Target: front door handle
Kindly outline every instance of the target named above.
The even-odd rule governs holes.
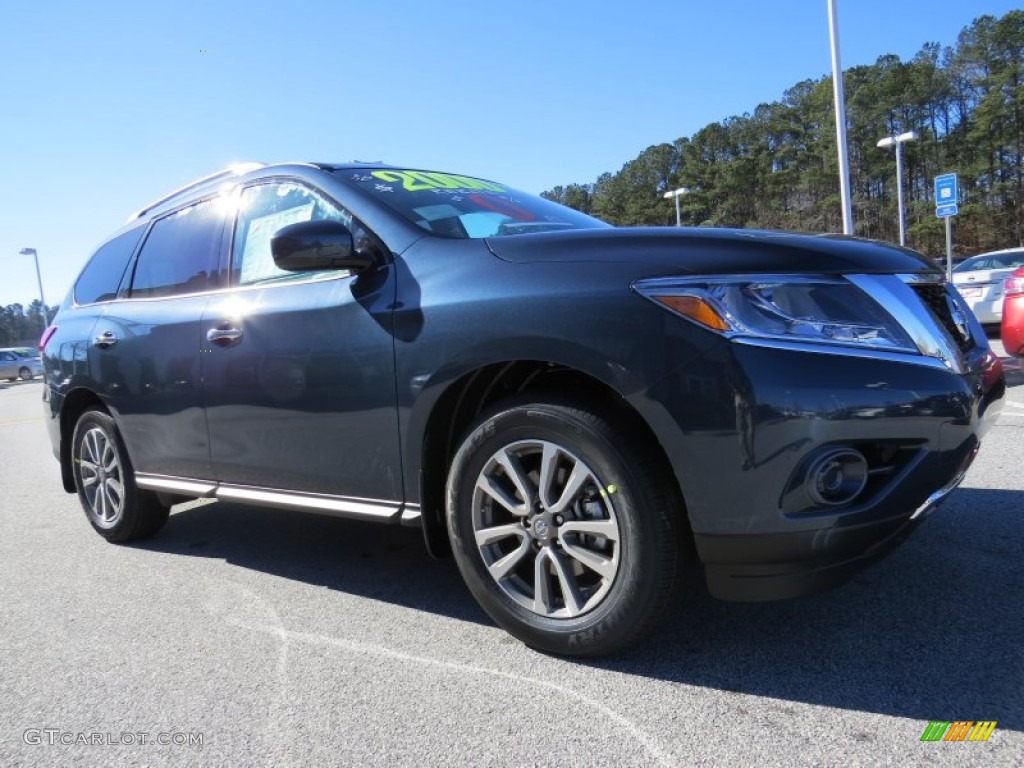
[[[112,332],[108,330],[97,336],[93,340],[93,345],[101,349],[105,349],[115,345],[118,341],[117,336]]]
[[[237,328],[229,326],[225,327],[216,327],[209,330],[206,335],[208,341],[216,345],[223,347],[230,346],[238,342],[243,337],[243,332]]]

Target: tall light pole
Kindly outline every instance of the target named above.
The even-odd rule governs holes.
[[[668,191],[663,194],[663,198],[668,199],[674,198],[675,202],[676,224],[677,227],[681,227],[681,215],[679,197],[690,192],[690,188],[686,187],[682,187],[675,190]]]
[[[43,329],[45,331],[48,321],[48,315],[43,290],[37,252],[35,248],[23,248],[19,253],[22,255],[31,255],[34,257],[37,280],[39,291],[39,295],[42,306],[41,311],[42,311]]]
[[[886,148],[896,145],[897,186],[898,206],[899,242],[902,247],[906,245],[904,200],[902,170],[902,146],[904,142],[916,140],[918,135],[913,130],[897,135],[884,138],[877,142],[877,147]]]
[[[837,138],[837,145],[842,206],[843,228],[844,234],[853,235],[853,224],[852,205],[850,193],[850,178],[847,146],[845,105],[842,72],[840,59],[836,0],[828,0],[828,11],[830,31],[831,53]]]

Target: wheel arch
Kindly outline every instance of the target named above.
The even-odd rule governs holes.
[[[65,491],[69,493],[76,493],[71,453],[71,445],[75,426],[83,413],[88,410],[95,408],[109,414],[109,411],[95,392],[84,388],[78,388],[68,393],[64,398],[60,413],[60,447],[59,454],[62,482]]]
[[[451,552],[445,517],[445,487],[451,462],[466,430],[482,413],[499,401],[536,392],[540,397],[547,393],[572,393],[573,400],[597,410],[638,434],[662,468],[665,479],[679,496],[687,538],[691,537],[684,496],[667,455],[653,429],[621,392],[595,376],[577,368],[549,361],[522,359],[485,364],[465,373],[449,383],[434,403],[423,427],[420,445],[419,488],[423,530],[428,549],[434,557],[448,556]]]

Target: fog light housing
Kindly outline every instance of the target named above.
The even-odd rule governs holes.
[[[828,451],[815,459],[808,469],[806,483],[806,492],[814,504],[826,507],[843,505],[855,499],[865,488],[868,478],[868,462],[862,453],[851,448],[842,448]]]

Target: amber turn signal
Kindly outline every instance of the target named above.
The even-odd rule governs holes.
[[[717,310],[700,297],[687,295],[669,295],[667,296],[652,296],[655,300],[676,312],[714,330],[721,331],[729,330],[730,326]]]

